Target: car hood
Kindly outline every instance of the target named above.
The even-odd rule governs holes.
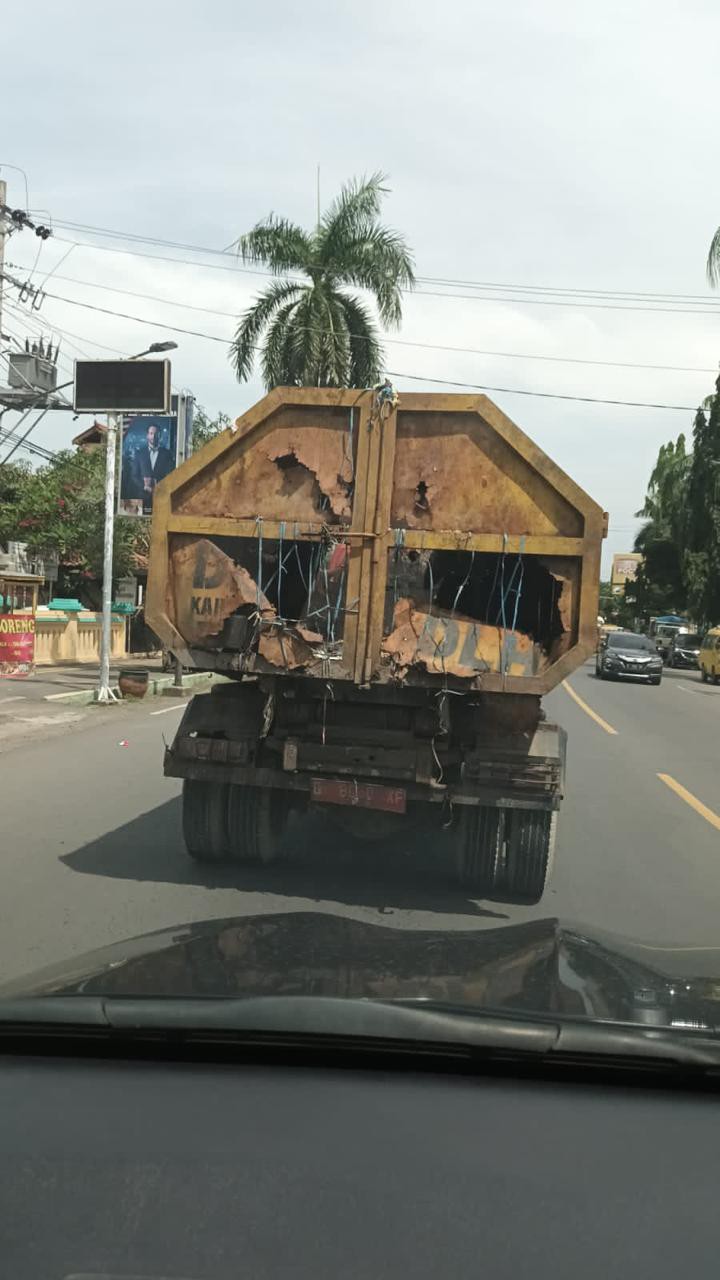
[[[632,648],[626,648],[620,645],[608,647],[608,655],[613,654],[625,658],[629,658],[635,660],[652,660],[658,656],[655,651]]]
[[[171,997],[221,997],[298,995],[440,1001],[486,1009],[512,1009],[662,1025],[713,1027],[720,1022],[720,948],[692,949],[656,947],[549,918],[498,927],[416,929],[326,912],[311,911],[257,915],[185,924],[107,947],[0,987],[0,997],[75,995]]]

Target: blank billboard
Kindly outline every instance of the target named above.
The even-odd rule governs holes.
[[[90,361],[76,360],[75,364],[74,405],[75,412],[144,412],[167,413],[170,407],[170,360],[110,360]]]

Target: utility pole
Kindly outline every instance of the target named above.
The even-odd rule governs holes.
[[[112,630],[112,616],[111,612],[112,596],[114,520],[115,508],[115,477],[118,429],[118,415],[108,413],[106,441],[103,577],[102,594],[102,620],[99,682],[96,697],[98,703],[105,703],[117,701],[117,697],[110,685],[110,661]]]
[[[6,230],[6,218],[5,209],[7,201],[7,191],[6,182],[0,178],[0,340],[2,337],[2,310],[4,281],[3,277],[4,269],[4,261]]]
[[[99,680],[95,700],[100,703],[118,702],[118,698],[110,686],[110,663],[112,631],[113,544],[115,509],[115,482],[116,460],[122,415],[116,412],[108,412],[106,440],[106,458],[103,562],[102,617]],[[138,360],[149,354],[162,353],[177,348],[177,343],[171,340],[155,342],[129,360]]]

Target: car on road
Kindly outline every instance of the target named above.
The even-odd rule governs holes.
[[[720,683],[720,627],[710,628],[703,639],[699,657],[699,664],[702,682]]]
[[[596,674],[599,679],[617,678],[643,680],[652,685],[659,685],[662,678],[662,660],[656,650],[653,640],[646,636],[630,632],[616,631],[605,636],[600,645],[596,657]]]
[[[670,642],[666,659],[666,665],[675,668],[697,668],[699,664],[699,656],[702,644],[702,636],[698,633],[681,631],[676,634]]]
[[[671,644],[679,633],[693,631],[692,623],[678,615],[669,614],[661,617],[654,618],[650,620],[649,634],[664,662],[667,662]]]

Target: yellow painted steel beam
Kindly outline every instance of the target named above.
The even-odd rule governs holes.
[[[588,547],[584,539],[551,534],[533,535],[508,535],[506,539],[500,534],[472,534],[461,531],[422,531],[405,529],[403,533],[402,546],[413,549],[438,549],[458,551],[500,553],[504,550],[508,554],[520,554],[550,556],[582,556]],[[394,546],[396,531],[392,530],[389,543]]]

